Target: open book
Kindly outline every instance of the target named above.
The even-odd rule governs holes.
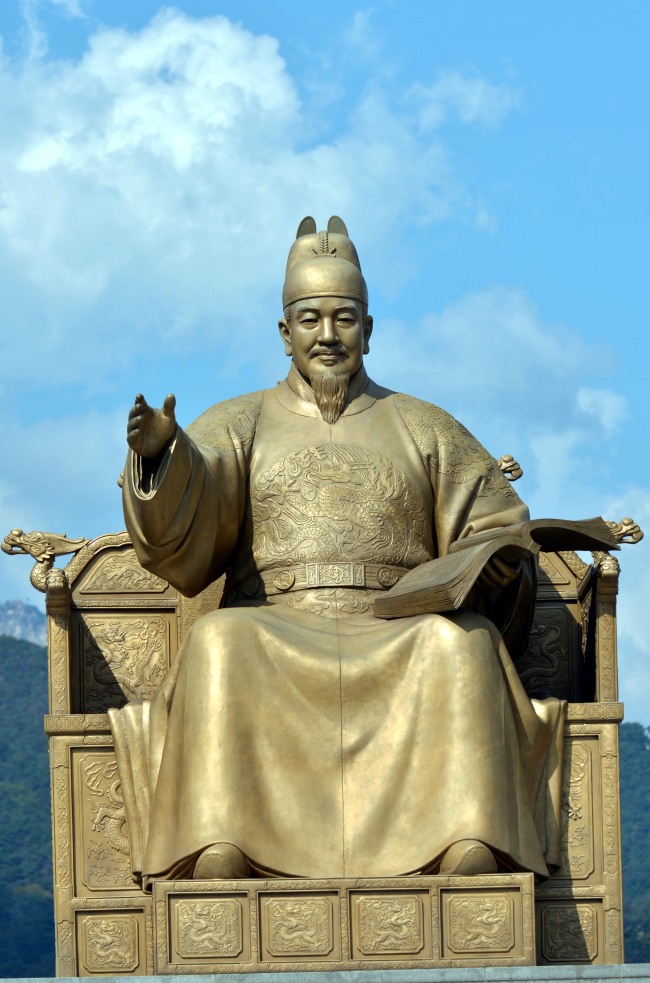
[[[552,519],[537,519],[483,532],[469,536],[452,544],[449,554],[416,567],[401,578],[396,585],[374,601],[373,612],[379,618],[395,618],[426,613],[436,613],[460,609],[489,559],[496,554],[507,560],[520,560],[543,551],[550,552],[565,550],[611,550],[620,548],[611,530],[601,517],[575,521]]]

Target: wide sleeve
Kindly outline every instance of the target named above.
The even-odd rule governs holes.
[[[434,498],[434,523],[437,556],[448,554],[451,544],[472,534],[519,523],[529,518],[528,510],[500,469],[497,462],[472,434],[454,418],[438,407],[407,396],[397,395],[397,407],[418,449],[430,477]],[[469,604],[488,616],[498,626],[514,656],[526,646],[532,617],[537,580],[535,558],[523,564],[519,577],[504,590],[487,592],[475,591]]]
[[[261,392],[220,403],[209,410],[185,431],[179,428],[163,456],[153,469],[147,469],[147,462],[130,451],[127,459],[123,492],[123,502],[126,525],[141,565],[170,583],[186,596],[194,596],[223,573],[236,546],[245,514],[250,453],[262,399]]]

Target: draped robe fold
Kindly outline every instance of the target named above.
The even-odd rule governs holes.
[[[332,586],[265,594],[268,575],[303,564],[354,562],[409,568],[446,553],[458,538],[525,519],[528,512],[489,454],[460,424],[437,407],[375,386],[362,368],[351,384],[347,405],[336,425],[323,422],[310,390],[294,369],[278,388],[217,404],[184,433],[180,428],[162,460],[152,467],[131,453],[126,465],[124,497],[127,526],[142,564],[190,596],[226,572],[222,607],[198,620],[189,632],[156,698],[110,712],[131,840],[133,869],[145,884],[160,876],[190,876],[198,854],[212,842],[235,842],[258,872],[308,877],[401,875],[435,867],[448,845],[472,837],[490,845],[504,868],[531,870],[542,876],[559,863],[562,705],[558,700],[531,701],[524,691],[501,635],[491,620],[473,611],[381,621],[371,614],[376,589]],[[518,621],[517,604],[530,603],[521,579],[512,591],[504,632]]]

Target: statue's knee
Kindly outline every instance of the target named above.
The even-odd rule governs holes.
[[[456,660],[467,660],[474,668],[480,660],[493,661],[500,638],[498,631],[490,621],[482,615],[469,611],[460,611],[446,617],[443,631],[445,646]]]
[[[231,650],[234,643],[241,640],[245,627],[245,620],[238,609],[223,609],[211,612],[197,620],[188,633],[185,643],[185,648],[191,652],[209,652],[213,659],[217,653]]]

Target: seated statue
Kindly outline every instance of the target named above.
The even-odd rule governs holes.
[[[530,871],[543,878],[559,863],[562,701],[527,697],[510,658],[526,645],[535,591],[535,562],[489,560],[464,610],[383,620],[373,615],[373,601],[414,567],[447,554],[452,544],[466,536],[523,521],[529,513],[493,458],[465,428],[437,406],[381,387],[368,378],[364,364],[373,325],[358,256],[342,221],[335,216],[324,233],[306,218],[289,253],[279,329],[291,365],[286,379],[273,388],[215,404],[185,431],[176,422],[173,395],[155,410],[139,394],[130,413],[123,493],[126,523],[141,564],[191,597],[225,574],[221,607],[195,621],[156,697],[109,711],[128,818],[134,872],[146,888],[154,878],[273,876],[342,877]]]

